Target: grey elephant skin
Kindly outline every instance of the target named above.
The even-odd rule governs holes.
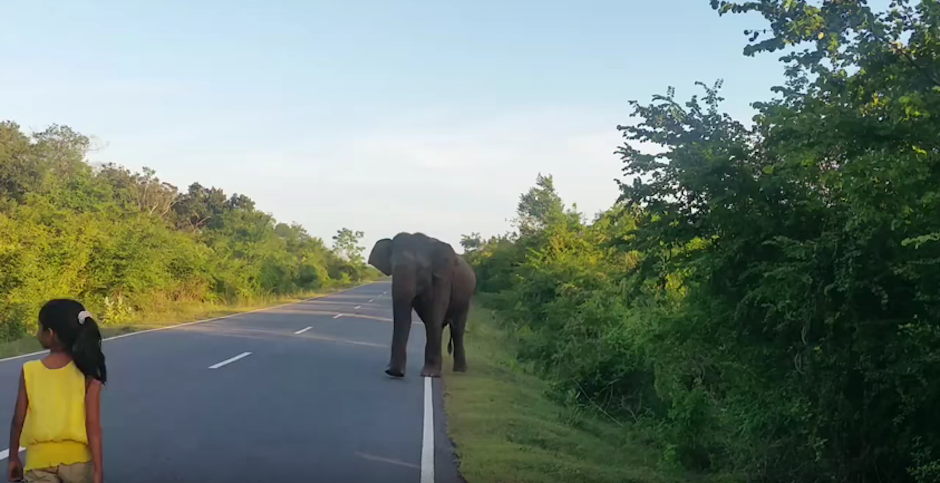
[[[450,325],[451,340],[448,345],[448,351],[454,350],[454,372],[465,372],[467,368],[464,337],[470,302],[476,286],[476,277],[470,265],[448,244],[420,233],[400,233],[393,238],[379,240],[370,252],[369,263],[385,274],[392,277],[393,318],[394,322],[390,361],[385,373],[393,377],[404,377],[406,364],[406,347],[411,326],[411,314],[413,309],[424,323],[426,332],[425,360],[421,375],[425,377],[440,377],[442,370],[442,333],[445,326]]]

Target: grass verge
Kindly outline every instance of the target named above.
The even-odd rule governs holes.
[[[235,303],[201,302],[168,303],[153,307],[141,313],[134,323],[115,325],[102,325],[101,330],[104,338],[122,334],[226,316],[300,301],[355,287],[357,285],[344,285],[307,293],[303,293],[280,297],[267,297]],[[0,343],[0,359],[43,350],[34,335],[15,340]]]
[[[445,382],[445,408],[450,436],[454,443],[461,473],[469,483],[590,482],[605,483],[703,481],[698,476],[659,466],[660,451],[642,441],[630,427],[599,419],[556,403],[547,396],[548,384],[524,370],[516,360],[515,344],[507,332],[499,328],[494,312],[476,305],[471,313],[466,340],[469,370],[464,374],[448,373]]]

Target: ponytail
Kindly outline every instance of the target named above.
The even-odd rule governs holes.
[[[93,378],[105,383],[107,378],[107,371],[105,363],[105,357],[102,350],[102,337],[97,324],[89,314],[79,325],[77,336],[69,351],[76,365],[82,373],[88,377]]]
[[[102,351],[102,337],[97,323],[79,302],[67,299],[56,299],[46,303],[40,311],[39,318],[43,328],[51,330],[56,334],[66,351],[72,358],[77,368],[87,377],[106,383],[107,377],[107,372],[104,355]]]

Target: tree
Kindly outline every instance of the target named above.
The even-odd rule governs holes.
[[[535,185],[525,193],[521,195],[517,208],[517,225],[520,233],[535,231],[542,229],[552,222],[552,219],[561,216],[564,212],[564,204],[555,189],[552,175],[544,176],[538,173]]]
[[[200,231],[204,227],[213,223],[218,227],[221,222],[221,215],[228,210],[226,194],[220,188],[206,188],[198,183],[193,183],[185,194],[181,195],[178,201],[174,204],[173,208],[177,215],[178,227],[190,230],[195,233]]]
[[[469,235],[462,235],[460,243],[464,250],[468,252],[476,250],[482,247],[484,243],[482,236],[478,232],[474,232]]]
[[[364,236],[364,232],[360,231],[353,231],[345,227],[337,231],[337,233],[333,238],[333,249],[339,256],[356,265],[360,265],[364,263],[363,253],[366,247],[357,245]]]
[[[180,195],[176,187],[159,179],[153,169],[144,167],[142,173],[134,173],[124,167],[109,163],[101,167],[98,171],[97,176],[107,180],[123,199],[127,203],[132,206],[136,206],[140,212],[166,220],[172,224],[174,216],[173,209],[174,205],[180,201]]]
[[[203,301],[228,301],[312,290],[328,285],[377,275],[338,257],[298,225],[277,224],[271,215],[261,212],[250,198],[194,183],[181,195],[174,186],[161,182],[151,168],[138,173],[110,163],[93,170],[84,160],[89,139],[65,126],[54,126],[33,135],[24,134],[14,122],[0,122],[0,343],[20,337],[33,329],[41,303],[54,293],[78,297],[106,323],[123,323],[158,305]]]
[[[889,12],[875,13],[861,1],[765,0],[757,2],[711,2],[722,13],[760,13],[770,22],[769,30],[749,31],[748,55],[786,48],[786,84],[775,89],[779,97],[754,105],[759,110],[751,129],[720,112],[719,83],[685,103],[676,102],[673,90],[648,105],[633,104],[639,124],[620,128],[628,142],[620,150],[630,182],[621,185],[624,200],[643,206],[645,215],[628,245],[645,253],[641,279],[678,280],[684,296],[675,316],[660,321],[662,346],[655,353],[659,393],[673,405],[674,441],[681,461],[744,468],[766,481],[936,481],[940,474],[940,423],[932,415],[940,396],[940,364],[931,355],[940,350],[940,248],[931,235],[940,232],[940,143],[940,88],[937,78],[940,3],[894,1]],[[633,142],[652,143],[663,147],[658,154],[643,154],[631,146]]]
[[[940,383],[940,173],[939,2],[894,0],[888,12],[874,12],[860,0],[763,0],[711,3],[723,13],[758,13],[770,22],[767,30],[750,30],[746,55],[785,49],[786,81],[771,100],[758,103],[753,125],[746,125],[722,112],[719,81],[683,103],[671,88],[648,103],[632,103],[638,123],[620,128],[626,141],[619,150],[629,182],[621,183],[621,202],[588,225],[559,222],[564,209],[548,176],[519,199],[519,236],[490,241],[466,255],[477,271],[480,290],[501,292],[493,300],[506,320],[519,326],[520,357],[531,359],[563,397],[602,409],[604,417],[626,416],[647,423],[663,444],[665,459],[699,469],[731,473],[748,481],[785,482],[854,481],[940,482]],[[654,154],[634,148],[639,142],[659,146]]]
[[[21,132],[19,125],[10,121],[0,122],[0,197],[8,197],[18,201],[22,201],[26,193],[37,190],[41,184],[45,173],[41,166],[30,156],[31,146],[29,137]]]

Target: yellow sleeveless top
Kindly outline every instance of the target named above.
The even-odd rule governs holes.
[[[47,369],[40,360],[24,363],[23,370],[28,400],[28,409],[20,444],[27,449],[24,470],[40,469],[91,461],[85,424],[85,408],[86,378],[72,362],[59,369]]]

